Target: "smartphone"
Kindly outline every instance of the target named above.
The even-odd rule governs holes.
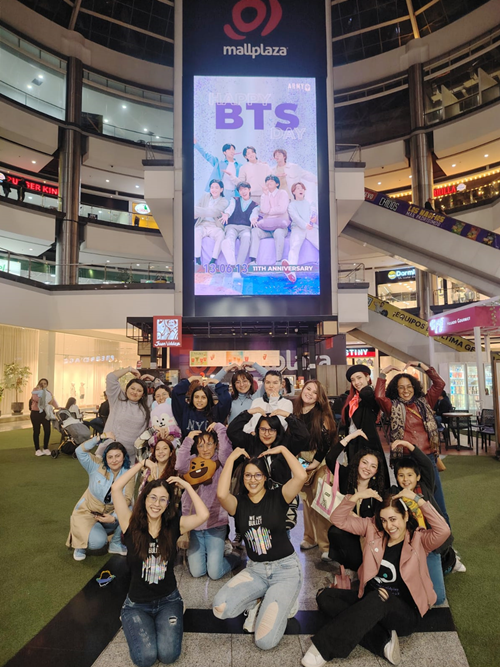
[[[307,461],[301,457],[298,457],[298,460],[300,464],[301,464],[303,468],[307,468],[310,464],[311,463]]]

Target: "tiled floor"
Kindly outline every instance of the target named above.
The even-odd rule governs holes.
[[[202,632],[189,632],[189,628],[185,629],[182,654],[175,667],[274,667],[289,665],[299,667],[301,658],[310,645],[310,636],[303,634],[286,634],[275,649],[265,652],[255,647],[253,636],[240,634],[240,619],[237,633],[229,634]],[[401,640],[402,667],[468,667],[466,656],[455,631],[442,632],[422,632]],[[299,522],[292,533],[292,540],[301,560],[304,572],[304,584],[299,598],[301,611],[317,610],[315,599],[316,591],[332,578],[332,569],[330,565],[321,561],[318,547],[303,553],[299,548],[303,528],[301,511],[298,512]],[[211,610],[211,603],[215,594],[230,578],[230,574],[218,581],[212,581],[207,578],[193,579],[185,565],[181,564],[175,567],[178,586],[187,609]],[[121,629],[95,662],[93,667],[133,667],[124,635]],[[348,659],[332,661],[326,664],[337,667],[375,667],[389,664],[383,659],[376,657],[361,647],[357,647]]]

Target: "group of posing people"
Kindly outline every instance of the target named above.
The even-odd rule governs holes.
[[[209,264],[216,264],[222,249],[226,264],[238,274],[246,264],[257,263],[260,241],[265,238],[273,238],[275,247],[275,264],[283,266],[287,278],[292,282],[296,282],[296,275],[292,267],[299,264],[299,253],[306,238],[318,251],[319,243],[317,214],[306,197],[307,186],[300,179],[296,168],[292,174],[296,177],[291,181],[292,172],[286,170],[286,150],[275,150],[275,157],[284,160],[282,176],[278,166],[276,174],[261,171],[264,164],[258,161],[254,147],[246,147],[243,152],[248,164],[240,167],[234,159],[234,147],[231,143],[224,146],[225,164],[219,165],[219,161],[206,153],[195,144],[199,151],[213,164],[216,176],[210,180],[205,194],[200,198],[195,209],[195,263],[198,271],[202,271],[202,241],[206,236],[214,240]],[[291,230],[288,258],[283,259],[285,239]],[[236,243],[239,239],[239,247],[236,255]],[[260,263],[271,264],[270,260]]]
[[[252,364],[226,367],[213,379],[214,393],[197,378],[181,380],[172,390],[170,409],[181,437],[174,433],[173,420],[152,430],[143,379],[135,369],[122,369],[107,376],[107,388],[110,410],[105,432],[78,447],[76,455],[89,474],[89,486],[73,510],[68,546],[73,547],[75,560],[85,559],[88,551],[105,547],[111,534],[108,551],[126,556],[131,570],[130,588],[120,616],[133,663],[140,666],[174,662],[181,653],[184,608],[174,575],[178,547],[185,547],[191,576],[219,579],[232,570],[237,571],[213,598],[213,612],[220,620],[246,614],[244,630],[254,634],[257,647],[266,650],[278,645],[289,619],[296,614],[302,582],[301,564],[289,536],[296,524],[299,493],[303,501],[304,533],[300,548],[306,550],[319,546],[322,560],[346,567],[353,581],[359,579],[359,589],[327,588],[317,593],[318,605],[328,619],[302,660],[303,667],[320,667],[329,659],[347,657],[358,643],[397,665],[400,659],[398,636],[411,634],[431,606],[444,600],[443,573],[463,568],[454,551],[441,486],[437,483],[435,438],[430,416],[443,382],[433,369],[418,365],[431,378],[431,389],[424,395],[420,383],[410,374],[399,371],[386,388],[382,378],[373,390],[368,366],[352,366],[346,375],[351,386],[341,419],[346,435],[340,440],[324,386],[310,379],[293,402],[284,397],[281,374]],[[328,471],[337,472],[342,500],[327,520],[313,508],[317,489]],[[392,486],[376,423],[381,408],[390,414],[397,486]],[[241,551],[228,544],[229,516],[234,517],[235,543],[243,542],[248,559],[245,567]],[[143,458],[136,462],[137,440],[146,441],[153,431]],[[136,375],[122,391],[118,378],[129,371]],[[257,391],[251,369],[264,375],[262,386]],[[221,381],[231,371],[230,386]]]

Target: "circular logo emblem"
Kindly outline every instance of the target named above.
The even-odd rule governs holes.
[[[149,206],[145,203],[139,203],[134,206],[135,212],[141,215],[147,215],[151,213]]]
[[[232,21],[233,25],[227,24],[224,25],[224,32],[230,38],[236,40],[244,40],[249,33],[262,26],[266,19],[268,13],[266,5],[263,0],[239,0],[234,6],[232,12]],[[282,17],[282,9],[279,0],[268,0],[269,6],[269,16],[260,36],[265,36],[271,33],[278,25]],[[244,19],[243,15],[246,10],[252,10],[253,18],[247,11]]]
[[[457,191],[461,191],[459,192],[466,190],[466,184],[464,183],[460,183],[457,187]]]
[[[390,271],[388,274],[388,276],[390,280],[394,280],[395,279],[397,274],[396,273],[395,271]]]

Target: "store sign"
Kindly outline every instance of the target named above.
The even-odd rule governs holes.
[[[241,68],[250,64],[256,67],[286,67],[288,74],[299,76],[326,76],[326,41],[324,0],[309,0],[306,12],[302,0],[201,0],[190,0],[184,3],[184,69],[202,74],[214,73],[224,68],[228,74],[241,73]]]
[[[405,268],[400,268],[387,271],[376,271],[376,281],[378,285],[383,284],[401,282],[412,280],[416,280],[416,271],[415,267],[409,267]]]
[[[153,316],[153,347],[180,347],[182,343],[182,317],[160,316]]]
[[[389,303],[368,294],[368,308],[372,311],[425,336],[433,335],[436,341],[457,351],[468,352],[472,352],[475,348],[473,343],[466,339],[456,335],[437,335],[429,331],[428,323],[420,318],[411,314],[404,310],[396,307]]]
[[[455,194],[457,191],[457,187],[454,185],[450,186],[440,187],[434,188],[434,197],[441,197],[443,196]]]
[[[476,327],[480,327],[492,331],[500,330],[500,306],[495,303],[485,303],[483,304],[476,304],[466,307],[442,313],[433,317],[429,321],[429,334],[432,336],[437,336],[456,333],[470,333]]]
[[[233,364],[241,365],[244,363],[257,363],[262,366],[267,367],[272,367],[279,366],[280,362],[280,354],[279,350],[259,350],[223,351],[190,351],[190,367],[212,367],[227,366]]]
[[[50,185],[47,185],[41,182],[26,179],[26,186],[27,190],[41,194],[53,197],[58,197],[59,193],[58,187]],[[16,187],[18,186],[19,182],[23,177],[19,176],[15,176],[7,175],[6,181]]]
[[[472,225],[463,221],[447,216],[443,213],[422,208],[414,204],[396,200],[389,197],[382,193],[378,193],[369,189],[365,189],[365,201],[399,214],[414,219],[455,234],[472,241],[492,247],[496,249],[500,249],[500,235],[486,229]]]
[[[360,358],[375,357],[376,353],[375,348],[371,347],[358,347],[354,348],[346,348],[346,358]]]
[[[460,183],[457,187],[457,191],[461,192],[466,190],[466,186],[467,187],[465,183]]]

